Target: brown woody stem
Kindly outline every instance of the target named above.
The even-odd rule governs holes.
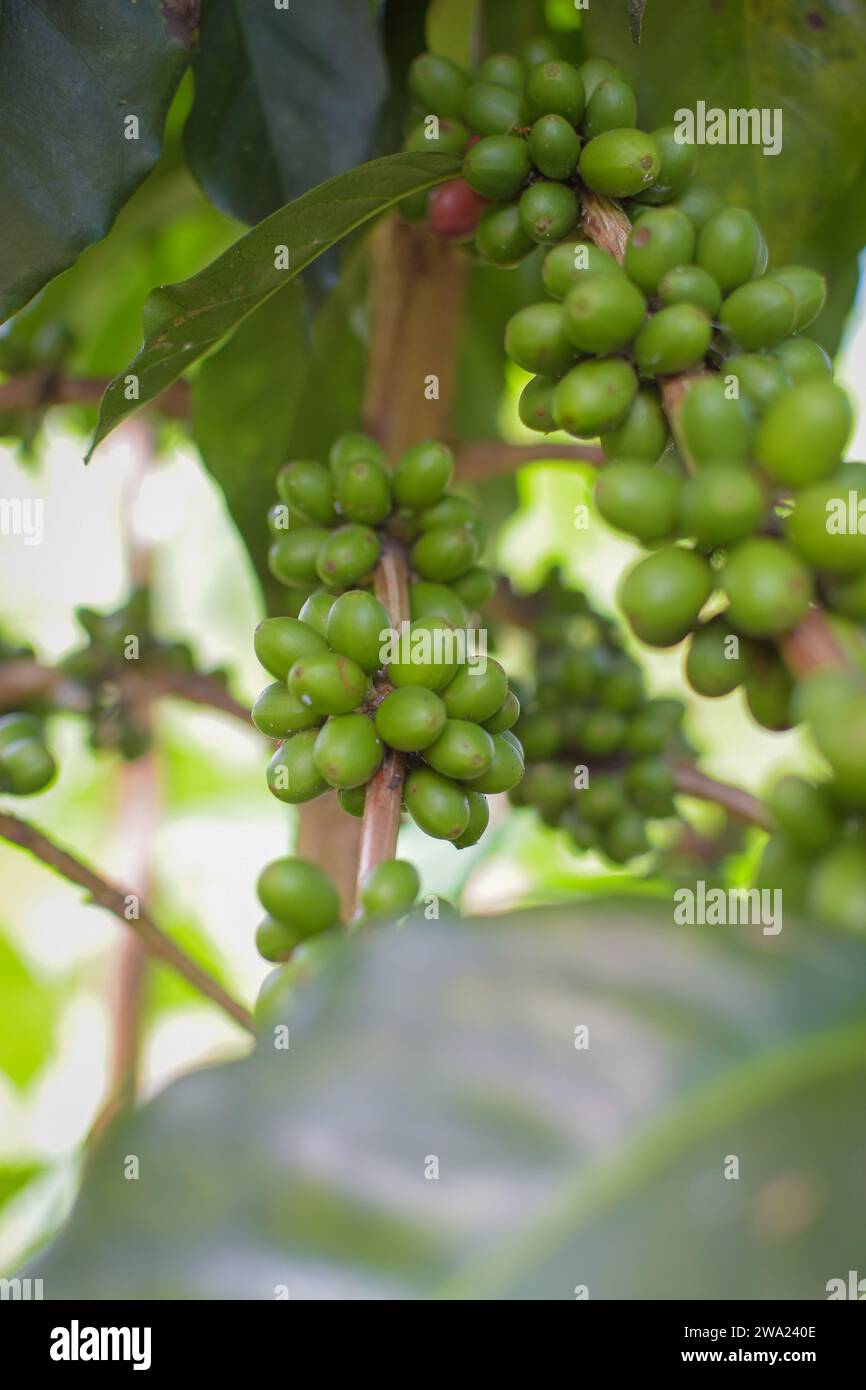
[[[756,826],[771,833],[775,827],[770,813],[760,800],[739,787],[716,780],[704,774],[691,764],[677,763],[672,768],[678,791],[698,799],[718,804],[734,819],[747,824]]]
[[[604,453],[599,447],[588,445],[543,444],[511,445],[497,441],[486,441],[468,445],[458,450],[456,456],[456,475],[460,481],[480,481],[512,472],[527,464],[535,462],[572,464],[579,461],[600,467],[604,462]]]
[[[215,1003],[247,1031],[254,1032],[252,1019],[248,1011],[228,994],[220,984],[183,952],[163,933],[145,910],[139,904],[137,917],[126,915],[138,897],[103,879],[67,851],[57,845],[30,824],[8,813],[0,813],[0,836],[30,853],[71,882],[85,889],[93,903],[109,911],[139,936],[148,952],[163,961],[183,977],[199,992]]]
[[[112,378],[65,378],[53,371],[38,371],[11,377],[0,385],[0,411],[39,410],[55,405],[97,406]],[[177,418],[187,418],[190,412],[190,392],[185,381],[177,381],[168,387],[156,398],[154,405],[162,414]]]

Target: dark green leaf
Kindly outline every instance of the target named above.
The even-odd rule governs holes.
[[[282,9],[254,0],[210,0],[195,61],[195,101],[184,136],[190,166],[216,207],[249,224],[258,222],[308,188],[369,158],[386,87],[384,64],[365,0],[319,0]]]
[[[150,0],[106,7],[105,0],[81,0],[60,5],[51,0],[4,0],[0,22],[0,204],[3,210],[3,253],[0,272],[0,321],[29,300],[46,282],[75,261],[85,247],[105,236],[121,206],[156,163],[169,102],[190,56],[188,42],[172,36],[174,6]]]
[[[273,1299],[283,1287],[292,1299],[492,1298],[574,1300],[576,1285],[587,1285],[591,1299],[812,1299],[825,1297],[826,1281],[859,1266],[866,1233],[861,1191],[866,1129],[862,1098],[866,1040],[866,942],[785,925],[776,937],[755,928],[672,926],[670,904],[608,902],[484,922],[432,923],[345,943],[330,974],[277,1011],[290,1028],[288,1051],[266,1030],[252,1060],[184,1079],[118,1128],[96,1158],[68,1229],[28,1272],[46,1279],[54,1297]],[[123,1155],[139,1155],[142,1182],[123,1181]],[[589,1046],[577,1048],[575,1030],[586,1026]],[[740,1162],[737,1180],[726,1178],[732,1155]]]
[[[328,181],[267,218],[192,279],[153,291],[143,310],[144,345],[130,367],[113,380],[103,398],[98,426],[89,454],[124,419],[152,399],[215,346],[272,295],[284,287],[320,254],[352,231],[419,190],[436,186],[459,173],[460,161],[441,153],[391,155]],[[130,399],[130,377],[137,383],[136,399]]]

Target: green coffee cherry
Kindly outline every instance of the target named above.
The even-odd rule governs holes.
[[[337,518],[334,508],[335,491],[333,474],[320,463],[311,461],[295,461],[285,466],[278,475],[276,482],[277,490],[283,501],[307,522],[324,526],[335,524]]]
[[[793,328],[796,312],[794,297],[786,285],[768,276],[742,285],[733,291],[724,301],[719,317],[720,325],[728,338],[742,348],[755,349],[770,347],[789,335]]]
[[[627,575],[621,589],[622,606],[636,635],[650,646],[665,647],[677,645],[693,627],[714,586],[713,573],[705,559],[691,550],[676,546],[658,551],[639,562]]]
[[[793,383],[799,383],[816,378],[822,379],[831,378],[833,373],[832,362],[824,349],[811,339],[797,337],[782,342],[771,350],[771,355],[782,367]]]
[[[721,195],[714,190],[698,185],[692,185],[677,197],[671,204],[684,213],[699,231],[725,206]]]
[[[562,731],[560,719],[556,713],[543,710],[536,710],[522,715],[516,727],[526,757],[532,761],[553,757],[559,752],[562,746]]]
[[[326,637],[327,619],[337,596],[324,589],[318,589],[308,596],[299,611],[298,618],[322,636]]]
[[[595,502],[601,515],[610,525],[644,542],[659,541],[672,534],[677,520],[681,483],[671,475],[643,463],[614,463],[600,472],[595,489]]]
[[[596,275],[610,275],[623,278],[622,268],[609,253],[589,243],[581,241],[568,241],[553,247],[545,256],[542,275],[547,290],[555,299],[564,299],[571,289]]]
[[[440,617],[457,629],[468,627],[468,613],[465,605],[450,586],[422,581],[417,581],[409,586],[410,616],[411,620],[432,616]]]
[[[742,400],[729,396],[724,381],[717,376],[706,376],[693,384],[685,396],[681,416],[681,427],[688,451],[697,464],[705,465],[746,463],[749,459],[752,439],[752,425],[746,405]]]
[[[605,758],[613,755],[623,746],[629,724],[626,719],[620,712],[598,708],[589,713],[581,729],[580,742],[581,750],[591,757]]]
[[[727,293],[764,272],[767,261],[767,248],[759,227],[751,213],[739,208],[728,207],[714,215],[699,231],[696,256],[697,263],[715,279],[723,291]]]
[[[825,277],[810,268],[794,265],[790,265],[770,272],[768,278],[780,282],[788,288],[794,298],[795,306],[795,319],[792,331],[798,333],[815,319],[824,307],[827,294],[827,283]]]
[[[481,63],[475,75],[475,81],[494,84],[522,92],[525,81],[526,74],[524,65],[518,57],[508,53],[498,53],[490,56]]]
[[[364,815],[366,796],[366,786],[361,786],[349,789],[345,788],[338,789],[338,800],[341,807],[347,814],[359,819]]]
[[[420,829],[433,838],[455,841],[465,833],[469,825],[470,809],[466,793],[461,785],[426,767],[419,767],[410,772],[405,783],[405,801],[408,812]]]
[[[832,381],[816,378],[797,385],[779,398],[760,422],[755,445],[756,458],[771,476],[795,487],[801,487],[824,476],[836,467],[847,443],[853,423],[851,407],[846,393]]]
[[[646,832],[646,823],[644,817],[637,811],[629,809],[625,811],[606,827],[602,836],[602,848],[607,857],[617,864],[624,864],[636,857],[647,852],[650,847]]]
[[[521,226],[518,203],[509,203],[502,206],[491,207],[483,215],[476,230],[475,244],[479,254],[494,265],[504,268],[510,268],[520,264],[534,247],[534,243]]]
[[[622,713],[628,713],[643,700],[645,693],[642,673],[639,666],[627,657],[613,657],[610,667],[602,672],[598,686],[597,697],[601,705],[606,709]]]
[[[825,603],[830,610],[858,623],[866,622],[866,571],[850,579],[828,579],[823,586],[823,592]]]
[[[664,305],[691,304],[702,310],[712,319],[716,318],[721,307],[722,299],[721,290],[712,276],[698,266],[692,265],[678,265],[666,272],[659,281],[657,288],[658,296]]]
[[[755,643],[750,648],[745,688],[748,709],[758,724],[774,733],[792,728],[792,702],[794,682],[773,644]]]
[[[455,848],[462,849],[470,847],[478,842],[486,830],[490,819],[489,805],[485,796],[479,792],[466,790],[470,813],[467,828],[460,837],[453,841]]]
[[[266,912],[284,926],[296,928],[303,937],[310,936],[329,929],[339,921],[339,899],[333,883],[317,865],[297,857],[285,857],[269,863],[260,874],[257,884],[257,894]]]
[[[767,798],[767,804],[782,832],[790,842],[807,853],[817,853],[827,848],[840,838],[841,827],[838,813],[824,787],[812,785],[798,776],[786,775],[778,781]]]
[[[633,225],[625,251],[624,268],[631,280],[648,294],[654,293],[663,277],[676,267],[683,267],[692,260],[695,246],[695,230],[688,218],[675,208],[659,208],[642,213]]]
[[[469,82],[467,75],[456,63],[445,57],[429,53],[423,53],[414,59],[409,69],[408,79],[410,91],[417,104],[428,112],[450,117],[458,117],[461,113],[464,94]]]
[[[658,150],[652,137],[637,129],[625,129],[606,131],[589,141],[583,150],[580,161],[580,175],[589,188],[598,193],[615,198],[632,196],[653,185],[657,179],[660,167]]]
[[[436,741],[445,727],[447,712],[441,698],[432,690],[419,685],[409,685],[394,690],[386,696],[376,712],[375,724],[378,734],[387,745],[401,752],[421,752]]]
[[[538,376],[529,381],[521,393],[518,404],[518,414],[522,423],[529,429],[545,433],[553,432],[557,427],[553,414],[553,402],[557,382],[555,378]]]
[[[693,178],[697,168],[698,154],[695,145],[680,142],[677,138],[677,127],[667,126],[655,130],[651,133],[659,154],[660,166],[658,177],[652,187],[639,195],[640,201],[655,204],[668,203],[684,191]]]
[[[814,568],[832,575],[849,576],[866,572],[866,535],[859,530],[858,521],[866,512],[866,488],[853,486],[837,475],[810,485],[797,493],[793,510],[785,519],[785,534],[799,555]]]
[[[647,320],[635,339],[634,346],[635,361],[642,375],[651,376],[682,373],[697,365],[704,358],[712,339],[712,325],[704,312],[692,304],[679,304],[664,308]]]
[[[722,617],[717,617],[697,629],[691,639],[686,660],[686,676],[693,689],[698,693],[709,698],[717,698],[728,694],[738,687],[746,677],[747,666],[742,639],[731,631],[730,624]]]
[[[273,542],[268,551],[268,565],[271,572],[278,581],[288,587],[306,587],[316,585],[318,578],[317,564],[322,550],[332,533],[323,528],[311,526],[288,532]]]
[[[377,463],[381,466],[385,466],[385,453],[381,446],[370,436],[360,433],[347,433],[337,438],[332,445],[329,454],[329,467],[336,476],[348,465],[360,459]]]
[[[540,181],[529,186],[521,195],[518,207],[521,225],[526,234],[535,242],[546,244],[559,241],[570,233],[577,223],[579,207],[576,195],[569,186],[551,181]]]
[[[477,613],[492,597],[497,585],[496,575],[489,570],[479,566],[473,566],[451,584],[451,589],[466,607]]]
[[[627,791],[637,806],[647,809],[662,798],[670,798],[676,792],[676,780],[666,757],[650,756],[637,759],[626,770],[624,780]]]
[[[496,713],[482,722],[482,726],[491,734],[503,733],[513,728],[520,716],[521,709],[519,699],[514,691],[510,690],[508,694]]]
[[[617,357],[582,362],[570,370],[561,380],[555,389],[553,399],[553,416],[559,427],[580,438],[593,438],[616,427],[623,419],[637,394],[638,384],[634,371],[628,363]]]
[[[442,697],[449,719],[458,721],[469,720],[479,724],[493,716],[501,707],[508,693],[508,683],[506,674],[500,663],[488,657],[484,662],[472,661],[461,666],[450,683],[445,689]]]
[[[393,492],[398,505],[414,512],[427,508],[435,503],[450,484],[454,470],[454,457],[449,447],[435,441],[425,441],[407,449],[397,462],[393,477]]]
[[[736,379],[741,398],[745,398],[759,414],[765,413],[770,407],[791,385],[791,381],[780,362],[769,354],[745,353],[732,356],[725,361],[722,374],[726,387],[732,378]]]
[[[373,570],[379,558],[381,547],[379,538],[373,529],[360,524],[348,524],[331,532],[319,551],[317,563],[317,577],[326,585],[339,588],[349,588]]]
[[[741,543],[731,550],[720,580],[721,586],[728,598],[728,618],[736,629],[754,637],[772,637],[791,630],[805,615],[812,597],[811,575],[792,549],[778,541],[763,537],[755,537]]]
[[[527,372],[558,375],[574,361],[576,353],[565,332],[565,319],[562,307],[556,303],[547,301],[537,304],[529,305],[517,311],[507,323],[505,335],[505,348],[510,359]]]
[[[380,668],[382,645],[391,627],[389,615],[373,594],[363,590],[349,590],[336,599],[330,611],[327,628],[327,642],[334,651],[352,659],[367,673],[371,674]]]
[[[477,777],[488,770],[493,763],[494,749],[492,736],[478,725],[469,721],[449,718],[437,740],[424,750],[425,761],[438,772],[445,776],[461,781]]]
[[[339,511],[350,521],[373,526],[384,520],[391,510],[391,487],[388,475],[376,462],[357,460],[341,470],[336,485],[336,501]]]
[[[454,628],[442,618],[431,616],[411,622],[407,641],[401,641],[398,658],[389,662],[387,669],[390,682],[396,687],[421,686],[434,691],[440,691],[453,679],[458,665],[454,651],[456,646]]]
[[[606,132],[618,129],[635,127],[637,119],[637,102],[633,89],[621,79],[608,78],[596,86],[587,102],[583,128],[588,140]]]
[[[422,578],[437,581],[447,581],[456,579],[473,565],[478,556],[479,545],[476,537],[466,526],[441,526],[422,534],[411,549],[411,564]]]
[[[625,75],[622,69],[610,61],[601,57],[587,59],[578,68],[582,81],[587,102],[589,100],[600,83],[611,80],[620,81],[625,79]]]
[[[599,356],[618,352],[628,346],[643,323],[646,311],[646,302],[639,289],[624,277],[595,276],[569,291],[562,309],[556,304],[548,306],[557,313],[563,339],[573,357],[573,348]],[[559,367],[540,365],[527,370],[563,370],[568,364],[568,359],[563,359]]]
[[[538,63],[528,74],[524,90],[530,119],[536,120],[548,114],[555,114],[563,117],[573,125],[577,125],[584,111],[585,97],[583,82],[579,71],[569,63],[557,60]]]
[[[685,481],[679,500],[679,520],[682,534],[693,538],[701,549],[711,550],[717,547],[730,545],[751,535],[759,527],[765,512],[765,498],[760,484],[750,471],[739,466],[718,465],[702,470]]]
[[[266,960],[272,962],[282,962],[287,960],[303,939],[302,933],[296,928],[288,926],[271,917],[266,917],[258,926],[255,936],[255,941],[258,952]]]
[[[483,137],[503,135],[528,123],[526,105],[521,93],[498,84],[487,82],[475,82],[467,90],[464,97],[462,109],[463,118],[471,128]]]
[[[310,729],[296,734],[279,747],[273,755],[268,765],[266,774],[267,784],[272,794],[282,801],[291,804],[300,804],[318,797],[328,788],[315,765],[312,752],[318,735],[318,729]]]
[[[781,836],[773,836],[767,842],[756,878],[756,886],[771,891],[780,890],[786,916],[795,913],[803,909],[810,870],[809,862],[798,849]]]
[[[412,152],[434,152],[461,155],[470,136],[469,130],[460,122],[452,119],[442,118],[437,120],[437,127],[431,126],[426,119],[414,127],[407,138],[406,149]]]
[[[320,715],[346,714],[356,709],[364,700],[367,687],[366,673],[354,660],[336,653],[314,653],[295,662],[288,675],[289,690],[306,706]]]
[[[262,666],[273,676],[284,681],[295,662],[303,656],[327,652],[327,642],[323,636],[298,618],[278,617],[263,620],[254,631],[254,646],[256,655]]]
[[[54,779],[57,769],[53,756],[42,740],[36,737],[21,737],[4,744],[0,752],[0,789],[17,796],[33,795],[45,789]]]
[[[481,545],[486,537],[486,531],[474,503],[464,496],[454,493],[445,493],[437,502],[418,513],[415,519],[422,534],[444,526],[465,526],[471,531]]]
[[[481,776],[473,778],[470,783],[470,789],[490,795],[510,791],[522,779],[524,772],[524,760],[523,749],[514,735],[509,731],[503,734],[490,736],[493,744],[493,758],[489,767]]]
[[[821,856],[807,880],[807,910],[810,916],[844,930],[849,930],[861,937],[866,919],[866,872],[862,843],[851,842],[837,845]]]
[[[258,696],[252,709],[252,719],[255,726],[267,737],[283,739],[294,733],[313,727],[320,723],[322,718],[304,705],[289,691],[283,682],[279,681],[266,687]]]
[[[374,775],[381,763],[385,748],[372,720],[367,714],[355,713],[329,719],[319,732],[314,745],[313,760],[318,772],[331,787],[350,790],[366,784]]]
[[[375,865],[365,877],[360,890],[360,903],[366,918],[372,921],[393,921],[403,916],[413,905],[420,890],[420,878],[414,866],[406,860],[390,859]]]
[[[827,760],[834,775],[835,788],[845,803],[859,809],[866,806],[866,700],[860,691],[847,699],[836,703],[835,707],[820,710],[812,724],[812,731],[819,749]]]
[[[666,418],[655,388],[643,386],[638,392],[622,423],[615,429],[603,435],[601,445],[606,458],[612,462],[636,462],[655,463],[665,450],[670,437]]]
[[[43,741],[43,729],[42,722],[34,715],[24,712],[13,712],[0,717],[0,751],[6,746],[23,739]]]
[[[500,201],[515,197],[521,189],[531,170],[531,158],[527,141],[512,135],[493,135],[479,140],[466,154],[463,165],[463,175],[471,187],[483,197]]]
[[[579,816],[587,822],[596,826],[603,825],[624,811],[626,803],[622,784],[619,778],[613,775],[595,774],[587,787],[577,792],[575,796],[575,807]]]
[[[563,180],[571,178],[577,167],[580,154],[580,140],[574,128],[563,116],[548,113],[535,122],[529,134],[529,150],[534,163],[546,179]]]

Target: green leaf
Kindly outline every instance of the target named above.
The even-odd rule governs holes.
[[[193,66],[196,98],[184,135],[190,167],[217,208],[242,221],[254,224],[317,183],[369,158],[386,89],[384,64],[365,0],[323,0],[279,10],[258,0],[210,0]]]
[[[267,552],[271,538],[266,525],[266,513],[275,500],[275,473],[292,457],[325,458],[334,435],[358,426],[364,387],[365,347],[352,321],[366,288],[365,258],[358,253],[349,258],[339,284],[325,300],[308,330],[299,286],[294,286],[268,300],[248,318],[221,349],[206,360],[193,385],[193,434],[205,465],[225,493],[226,502],[256,571],[269,611],[284,611],[285,593],[268,571]]]
[[[627,25],[629,0],[591,6],[584,20],[590,51],[608,56],[624,66],[637,86],[642,126],[649,129],[672,122],[680,107],[695,111],[699,99],[708,108],[782,110],[782,152],[767,157],[758,144],[707,146],[701,149],[700,178],[717,186],[736,203],[750,207],[762,224],[774,262],[796,260],[813,229],[823,221],[827,206],[857,187],[866,139],[866,9],[860,0],[837,0],[832,4],[791,4],[783,0],[741,0],[737,3],[695,5],[692,0],[669,0],[646,7],[640,49],[633,47]]]
[[[2,1162],[0,1166],[0,1210],[5,1205],[30,1183],[45,1172],[44,1166],[36,1162],[24,1163],[12,1163]]]
[[[785,925],[776,937],[755,928],[672,926],[672,904],[631,900],[477,922],[431,923],[343,942],[328,974],[277,1008],[251,1060],[185,1078],[120,1126],[95,1158],[71,1222],[52,1249],[31,1261],[30,1275],[47,1278],[54,1298],[273,1299],[282,1285],[293,1299],[573,1299],[580,1283],[597,1299],[822,1299],[827,1279],[857,1267],[864,1235],[858,1156],[866,1143],[862,1093],[866,1040],[866,941]],[[122,1157],[136,1152],[144,1179],[133,1194],[122,1180]],[[280,1049],[272,1026],[289,1025],[289,1048]],[[725,1180],[731,1157],[739,1159],[739,1180]]]
[[[37,981],[6,938],[0,935],[0,1070],[17,1086],[23,1088],[40,1071],[51,1054],[53,1046],[53,1033],[57,1010],[57,996],[55,990]]]
[[[0,322],[29,300],[44,284],[74,262],[85,248],[105,235],[121,207],[157,161],[168,105],[189,58],[189,33],[180,41],[171,6],[154,0],[113,6],[107,16],[105,0],[82,0],[61,6],[49,0],[5,0],[0,18],[0,205],[3,209],[3,255],[0,273]],[[134,138],[130,136],[132,116],[139,122]]]
[[[113,379],[103,397],[97,429],[87,457],[120,422],[156,396],[243,322],[245,318],[336,242],[413,193],[436,185],[460,173],[460,160],[440,153],[390,155],[328,181],[267,218],[192,279],[153,291],[143,308],[144,345],[128,369]],[[137,397],[130,400],[129,377],[137,379]],[[287,256],[288,267],[279,268]]]

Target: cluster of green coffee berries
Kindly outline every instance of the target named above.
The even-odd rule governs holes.
[[[273,679],[254,702],[253,722],[267,736],[281,741],[266,770],[269,789],[282,801],[299,805],[335,788],[344,811],[362,817],[367,787],[390,751],[406,758],[403,807],[423,832],[464,848],[478,841],[489,821],[487,794],[509,791],[523,775],[523,751],[510,729],[520,711],[502,666],[487,655],[478,613],[493,591],[494,577],[477,563],[485,536],[477,511],[470,499],[450,489],[455,464],[448,447],[430,440],[408,449],[389,470],[381,447],[366,435],[350,434],[335,440],[327,465],[304,459],[287,464],[276,479],[279,499],[268,515],[273,540],[268,558],[272,572],[301,601],[296,616],[268,617],[255,630],[255,654]],[[398,549],[407,568],[408,615],[397,628],[374,590],[376,565],[385,548]],[[363,886],[377,915],[389,876],[401,874],[408,894],[408,873],[380,865],[382,883]]]
[[[144,755],[150,744],[149,732],[126,697],[122,681],[116,679],[126,666],[142,672],[194,672],[197,668],[191,648],[186,642],[159,638],[152,631],[150,592],[145,586],[137,586],[123,606],[103,614],[85,606],[76,608],[76,618],[86,634],[87,641],[61,660],[60,669],[88,692],[90,728],[90,743],[93,748],[116,751],[128,761]],[[216,670],[201,673],[216,679],[226,680],[225,671]]]
[[[543,611],[537,622],[536,689],[516,725],[527,763],[524,780],[510,795],[515,805],[535,807],[545,824],[563,829],[579,851],[595,849],[619,866],[651,850],[646,822],[676,815],[673,759],[692,755],[680,728],[685,706],[677,699],[647,697],[641,668],[623,649],[617,625],[593,611],[583,594],[566,588],[555,574],[542,591]]]
[[[463,176],[404,206],[409,215],[427,215],[432,232],[459,240],[474,237],[475,248],[485,260],[502,267],[514,267],[538,245],[550,246],[570,236],[579,223],[581,189],[628,201],[636,210],[673,203],[706,216],[716,204],[707,192],[696,196],[686,191],[696,169],[695,147],[679,143],[673,125],[649,133],[637,127],[637,99],[619,67],[602,58],[591,58],[576,66],[560,59],[548,38],[532,39],[520,57],[502,52],[488,57],[471,76],[446,57],[424,52],[412,62],[408,79],[415,112],[406,147],[412,151],[435,150],[463,157]]]
[[[54,779],[57,770],[55,761],[46,743],[43,719],[38,714],[27,711],[16,711],[0,716],[0,791],[17,796],[29,796],[45,790]]]

